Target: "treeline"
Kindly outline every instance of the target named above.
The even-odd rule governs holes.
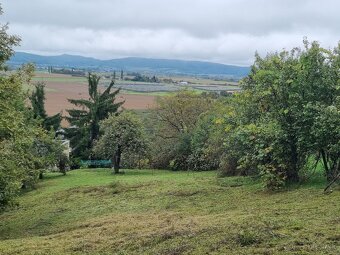
[[[250,74],[241,82],[242,92],[215,100],[188,92],[181,92],[174,96],[160,99],[154,112],[155,118],[153,129],[151,166],[159,168],[202,170],[219,169],[226,175],[256,175],[261,176],[266,187],[272,189],[278,189],[289,183],[300,181],[301,173],[321,165],[329,183],[339,178],[340,166],[340,74],[340,46],[331,51],[321,48],[317,42],[304,41],[304,48],[270,54],[263,58],[257,55]]]
[[[48,66],[48,73],[65,74],[69,75],[78,76],[82,77],[86,75],[85,71],[76,69],[74,68],[56,68],[52,66]]]
[[[135,77],[131,78],[126,77],[125,80],[138,82],[142,82],[157,83],[161,81],[155,76],[150,77],[145,75],[143,75],[139,73],[132,73],[130,74],[134,76]]]

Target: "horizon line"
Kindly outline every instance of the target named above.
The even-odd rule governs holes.
[[[170,60],[188,62],[197,62],[215,64],[223,65],[227,66],[248,67],[252,66],[250,65],[231,64],[219,63],[221,62],[216,62],[205,60],[182,59],[172,58],[168,58],[148,57],[143,57],[129,56],[121,57],[106,59],[99,58],[91,56],[86,56],[74,53],[73,54],[67,53],[62,53],[56,54],[54,53],[50,55],[50,54],[35,53],[27,51],[14,51],[14,53],[23,53],[45,57],[59,57],[65,55],[67,56],[80,57],[93,59],[101,61],[106,61],[122,59],[134,58],[139,59],[143,59],[164,60]]]

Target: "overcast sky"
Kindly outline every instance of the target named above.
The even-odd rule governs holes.
[[[333,48],[340,39],[340,0],[334,0],[151,0],[0,0],[4,13],[0,18],[1,23],[10,22],[10,32],[20,35],[22,39],[21,47],[16,50],[49,55],[53,55],[67,53],[95,57],[103,59],[132,56],[179,59],[202,60],[241,65],[250,65],[253,61],[253,57],[256,50],[262,55],[267,52],[295,47],[301,45],[304,35],[310,40],[317,40],[326,48]]]

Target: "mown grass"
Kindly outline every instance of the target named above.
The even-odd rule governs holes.
[[[241,177],[217,178],[216,172],[202,172],[196,173],[143,170],[127,170],[122,175],[112,175],[109,169],[71,171],[66,177],[58,174],[48,174],[35,190],[23,194],[18,198],[19,205],[5,212],[0,215],[0,254],[228,254],[340,254],[340,192],[337,188],[330,194],[323,194],[323,186],[321,181],[288,189],[279,193],[270,193],[263,190],[258,180]]]

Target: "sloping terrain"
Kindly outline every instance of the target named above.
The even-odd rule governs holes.
[[[263,191],[258,181],[244,177],[218,178],[216,172],[177,172],[150,170],[128,170],[122,175],[112,175],[109,169],[88,169],[69,172],[66,177],[59,174],[48,174],[35,190],[22,194],[18,200],[18,206],[0,214],[0,254],[162,254],[340,254],[340,190],[335,190],[327,195],[323,194],[323,179],[318,179],[308,186],[304,185],[278,193],[270,193]]]

